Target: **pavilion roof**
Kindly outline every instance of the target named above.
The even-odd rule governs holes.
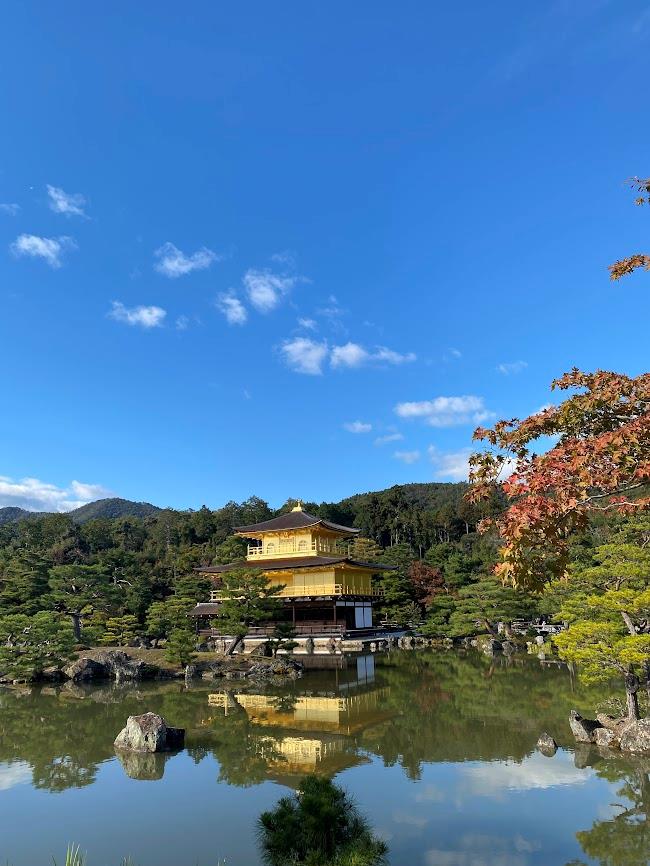
[[[240,560],[232,563],[209,566],[199,566],[194,570],[201,573],[210,574],[217,574],[240,569],[255,569],[263,571],[290,570],[308,568],[321,568],[339,564],[345,564],[380,571],[394,570],[394,566],[385,565],[380,563],[372,563],[353,559],[348,557],[306,556],[304,557],[290,557],[271,559],[266,559],[259,561]]]
[[[234,527],[235,532],[243,536],[267,532],[301,529],[318,525],[337,533],[347,535],[357,535],[361,530],[351,527],[347,527],[310,514],[304,511],[297,506],[294,510],[263,522],[244,526]]]

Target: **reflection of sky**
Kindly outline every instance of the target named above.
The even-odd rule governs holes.
[[[22,761],[7,763],[0,763],[0,791],[6,791],[16,786],[30,781],[32,777],[31,770],[28,764]]]
[[[612,801],[614,788],[590,769],[575,768],[572,753],[561,750],[551,759],[535,752],[518,763],[510,761],[423,764],[420,780],[409,781],[399,767],[384,767],[380,760],[344,773],[339,778],[365,810],[378,832],[390,842],[390,864],[416,866],[558,866],[574,859],[589,863],[576,840],[576,831],[590,828]]]
[[[378,831],[390,844],[390,866],[555,866],[583,856],[575,837],[576,830],[589,828],[613,799],[613,787],[590,771],[574,768],[572,754],[561,751],[552,759],[534,753],[519,764],[509,761],[424,764],[420,780],[411,782],[398,765],[387,767],[377,758],[341,773],[336,780],[345,786]],[[225,859],[229,864],[259,865],[255,839],[256,820],[261,810],[270,808],[287,790],[270,782],[241,789],[218,783],[219,765],[211,755],[196,764],[187,753],[169,757],[161,781],[139,781],[128,778],[115,759],[100,765],[96,782],[85,788],[67,790],[54,796],[29,786],[30,771],[26,763],[0,764],[0,799],[0,861],[22,866],[51,862],[51,854],[61,856],[69,842],[76,841],[93,856],[88,861],[109,866],[129,854],[139,866],[177,866],[188,861],[209,864]],[[27,815],[39,829],[39,834],[15,833]],[[120,820],[104,822],[95,820],[101,814],[113,814]],[[160,821],[160,815],[173,815],[173,820]]]
[[[593,774],[593,770],[576,768],[571,754],[559,751],[552,760],[536,752],[519,763],[512,761],[485,763],[473,763],[463,766],[461,773],[464,780],[460,782],[459,788],[461,792],[486,796],[493,796],[507,790],[522,791],[539,788],[544,789],[568,785],[582,785]]]

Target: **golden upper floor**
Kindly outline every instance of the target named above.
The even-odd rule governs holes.
[[[300,503],[290,512],[261,523],[235,528],[236,534],[249,540],[247,560],[256,562],[281,558],[320,556],[350,556],[348,540],[357,535],[360,530],[340,525],[304,512]]]

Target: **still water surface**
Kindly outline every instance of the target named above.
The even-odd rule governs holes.
[[[571,707],[591,713],[597,696],[577,686],[567,671],[532,659],[512,660],[430,653],[350,658],[344,668],[309,672],[299,681],[279,687],[203,681],[188,688],[178,682],[131,686],[0,689],[0,864],[45,866],[73,840],[89,853],[88,866],[116,866],[127,853],[141,866],[215,866],[220,859],[230,866],[254,866],[260,862],[255,839],[256,818],[309,772],[331,775],[351,793],[378,833],[389,842],[391,866],[559,866],[583,864],[642,866],[650,861],[650,761],[603,760],[593,748],[575,749],[566,721]],[[170,723],[187,728],[186,750],[174,756],[115,756],[111,743],[128,715],[151,710],[161,713]],[[546,729],[562,746],[552,759],[535,752],[536,737]]]

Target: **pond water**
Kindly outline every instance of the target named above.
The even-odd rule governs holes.
[[[476,655],[399,652],[384,656],[354,656],[340,661],[345,667],[307,672],[302,679],[282,687],[202,681],[188,688],[181,682],[125,686],[0,689],[0,863],[15,866],[44,866],[62,858],[68,842],[77,842],[88,855],[88,866],[117,866],[127,854],[140,866],[253,866],[260,863],[255,834],[256,818],[309,773],[327,774],[345,787],[389,847],[391,866],[551,866],[586,864],[641,866],[650,862],[650,760],[605,760],[592,748],[574,748],[567,723],[570,708],[592,713],[598,696],[579,687],[567,670],[532,659],[491,659]],[[115,756],[111,743],[128,715],[151,710],[161,713],[169,723],[187,728],[186,750],[173,756]],[[552,759],[534,751],[538,735],[546,729],[562,747]]]

